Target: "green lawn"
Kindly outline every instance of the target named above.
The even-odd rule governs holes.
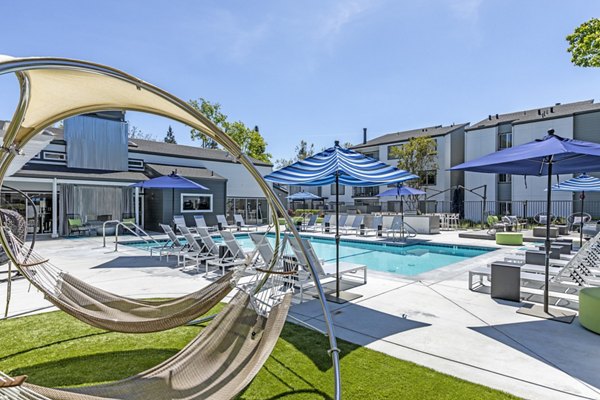
[[[124,378],[149,368],[171,356],[193,338],[202,327],[182,327],[164,332],[139,335],[106,332],[86,325],[61,312],[53,312],[0,322],[0,370],[12,375],[28,374],[29,382],[47,386],[65,386],[88,385]],[[340,340],[339,346],[342,352],[343,399],[514,399],[515,397],[486,387],[474,384]],[[332,376],[331,363],[326,351],[328,341],[321,335],[288,322],[272,355],[249,387],[240,395],[240,399],[330,399],[332,395]],[[211,313],[222,307],[218,306]]]

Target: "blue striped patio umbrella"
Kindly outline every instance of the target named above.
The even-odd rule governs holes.
[[[282,184],[306,186],[319,186],[335,184],[336,190],[336,271],[337,275],[336,284],[336,301],[340,301],[339,280],[339,185],[356,186],[376,186],[393,183],[398,183],[418,178],[418,176],[406,171],[394,167],[362,154],[339,146],[339,141],[335,141],[335,146],[303,160],[298,161],[290,165],[265,176],[265,180]]]
[[[581,192],[580,196],[581,202],[581,222],[583,225],[583,217],[584,211],[583,209],[585,196],[585,192],[596,192],[600,191],[600,178],[593,177],[584,173],[577,177],[568,179],[552,186],[552,191],[560,191]],[[580,226],[580,244],[583,245],[583,226]]]

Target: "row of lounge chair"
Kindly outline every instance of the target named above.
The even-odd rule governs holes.
[[[265,234],[259,233],[250,233],[249,235],[256,247],[254,251],[245,252],[231,232],[224,230],[219,232],[222,239],[222,244],[216,243],[206,227],[196,227],[196,236],[186,226],[176,226],[186,240],[180,240],[171,227],[167,225],[160,225],[171,241],[157,251],[160,257],[172,255],[176,255],[180,266],[185,270],[193,270],[200,272],[203,265],[206,277],[214,270],[224,275],[228,269],[236,267],[245,267],[248,272],[256,269],[272,267],[275,252]],[[281,248],[284,254],[289,243],[288,253],[277,259],[278,269],[286,271],[284,279],[289,286],[298,290],[300,295],[300,301],[303,301],[304,291],[313,286],[313,281],[309,266],[308,260],[304,255],[297,240],[293,237],[285,235]],[[318,258],[310,242],[305,239],[304,243],[308,251],[308,255],[314,262],[318,276],[323,284],[336,279],[336,265],[332,262],[326,262]],[[339,267],[340,277],[351,275],[353,280],[360,279],[364,285],[367,279],[367,266],[360,264],[350,263],[341,261]]]
[[[258,230],[258,225],[252,225],[246,224],[243,218],[240,214],[234,214],[234,220],[235,224],[229,224],[225,216],[220,214],[216,216],[218,224],[213,226],[208,226],[203,215],[195,215],[193,216],[196,227],[191,227],[187,226],[183,215],[176,215],[173,219],[175,226],[179,228],[181,226],[185,227],[195,234],[198,228],[205,228],[212,232],[219,230],[219,229],[232,231],[236,230],[249,232]]]
[[[394,216],[389,226],[384,226],[383,220],[383,216],[374,216],[369,224],[364,224],[364,216],[359,214],[354,216],[343,214],[339,216],[339,233],[342,235],[357,235],[368,236],[372,234],[395,238],[401,236],[413,237],[415,233],[408,225],[404,223],[401,216]],[[301,225],[301,230],[309,232],[335,233],[335,216],[331,214],[326,214],[320,224],[317,224],[317,215],[312,214],[307,222]],[[351,217],[354,218],[348,223]]]
[[[580,248],[576,253],[572,252],[572,242],[553,242],[551,256],[549,272],[550,276],[550,296],[558,299],[557,303],[562,299],[570,301],[577,301],[577,294],[581,288],[600,286],[600,270],[597,266],[600,261],[600,234],[597,234]],[[545,284],[545,255],[543,250],[537,251],[528,251],[511,256],[493,263],[494,265],[503,263],[518,264],[520,268],[521,291],[526,293],[539,294]],[[489,265],[485,267],[479,267],[469,271],[469,289],[474,290],[483,285],[483,280],[486,279],[491,282],[491,269]]]

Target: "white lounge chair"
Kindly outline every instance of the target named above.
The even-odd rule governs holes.
[[[348,235],[349,234],[353,233],[357,235],[358,234],[360,229],[360,225],[362,224],[364,217],[363,215],[355,215],[353,221],[351,225],[348,225],[340,226],[340,233]]]
[[[336,231],[336,222],[335,215],[329,220],[330,226],[329,233],[335,233]],[[347,214],[342,214],[340,215],[339,216],[339,227],[344,227],[346,223],[348,216]]]
[[[248,231],[248,232],[252,230],[257,231],[258,229],[258,225],[250,225],[246,224],[241,214],[234,214],[234,220],[237,227],[240,231],[244,231],[244,230]]]
[[[194,262],[194,270],[199,271],[201,263],[218,258],[219,255],[218,248],[214,243],[208,243],[200,237],[203,244],[201,246],[196,240],[187,227],[180,227],[181,230],[188,243],[189,247],[188,251],[182,252],[183,260],[183,267],[187,268],[185,260],[190,260]]]
[[[225,274],[225,270],[229,268],[245,265],[249,265],[251,261],[249,255],[245,253],[231,232],[225,231],[221,231],[220,234],[228,250],[223,256],[206,262],[206,272],[208,275],[208,270],[211,266],[221,270],[223,275]]]
[[[184,216],[182,215],[174,215],[173,217],[173,221],[176,228],[181,232],[182,231],[178,228],[181,226],[188,228],[191,232],[195,233],[195,228],[191,227],[187,227]]]
[[[311,214],[307,223],[302,225],[302,230],[307,231],[314,231],[317,229],[316,222],[318,217],[317,214]]]
[[[181,243],[179,239],[170,226],[163,224],[159,224],[159,225],[167,235],[170,240],[161,247],[151,247],[150,250],[151,257],[155,251],[159,253],[159,257],[161,260],[163,255],[166,255],[167,262],[169,255],[177,255],[178,265],[180,262],[180,257],[181,253],[187,250],[188,246],[189,245]]]
[[[226,217],[223,215],[218,215],[216,216],[218,223],[219,224],[220,224],[221,231],[222,230],[237,230],[237,225],[230,225],[227,221]],[[220,225],[217,225],[217,230],[218,228],[218,226]]]
[[[296,238],[289,235],[288,240],[299,265],[297,286],[300,291],[300,302],[303,298],[303,293],[305,289],[312,287],[313,283],[311,271],[308,265],[308,261],[301,249]],[[303,239],[303,243],[308,251],[308,256],[313,260],[318,276],[322,283],[327,281],[331,281],[337,278],[336,262],[324,262],[318,258],[310,241]],[[363,270],[363,284],[367,283],[367,266],[362,264],[358,264],[341,261],[339,263],[339,278],[342,279],[342,276],[350,274],[354,275],[359,271]]]
[[[194,220],[196,225],[196,229],[199,228],[204,228],[208,229],[209,232],[218,231],[217,227],[212,227],[207,226],[205,218],[203,215],[194,215]]]
[[[331,214],[328,214],[324,215],[323,219],[320,225],[319,225],[321,232],[322,233],[326,233],[324,229],[328,228],[330,233],[331,231],[331,222],[333,215]]]
[[[383,216],[376,216],[372,218],[372,222],[370,226],[365,226],[364,231],[364,235],[367,236],[371,234],[372,233],[376,236],[380,230],[379,228],[382,227]]]

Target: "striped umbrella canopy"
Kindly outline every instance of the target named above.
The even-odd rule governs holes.
[[[600,191],[600,178],[593,177],[584,173],[579,176],[574,178],[571,178],[553,185],[552,188],[553,191],[569,191],[573,192]]]
[[[581,220],[580,233],[580,245],[583,241],[584,201],[585,197],[585,192],[595,192],[600,191],[600,178],[592,177],[583,172],[580,176],[568,179],[562,182],[560,182],[552,186],[552,191],[562,191],[581,192],[580,197],[581,203],[580,222]]]
[[[310,186],[322,186],[336,183],[336,236],[336,296],[330,300],[341,302],[361,296],[351,295],[340,297],[339,272],[339,244],[340,240],[339,229],[339,184],[350,186],[376,186],[393,183],[398,183],[418,178],[418,176],[406,171],[394,167],[362,154],[339,146],[339,141],[335,141],[334,147],[325,150],[317,154],[266,175],[264,179],[272,182],[291,185]]]
[[[311,186],[322,186],[335,183],[337,177],[340,184],[350,186],[378,186],[383,184],[396,183],[419,178],[411,173],[394,167],[354,151],[340,147],[337,141],[335,146],[303,160],[298,161],[288,166],[273,172],[263,177],[268,181],[290,185]]]

